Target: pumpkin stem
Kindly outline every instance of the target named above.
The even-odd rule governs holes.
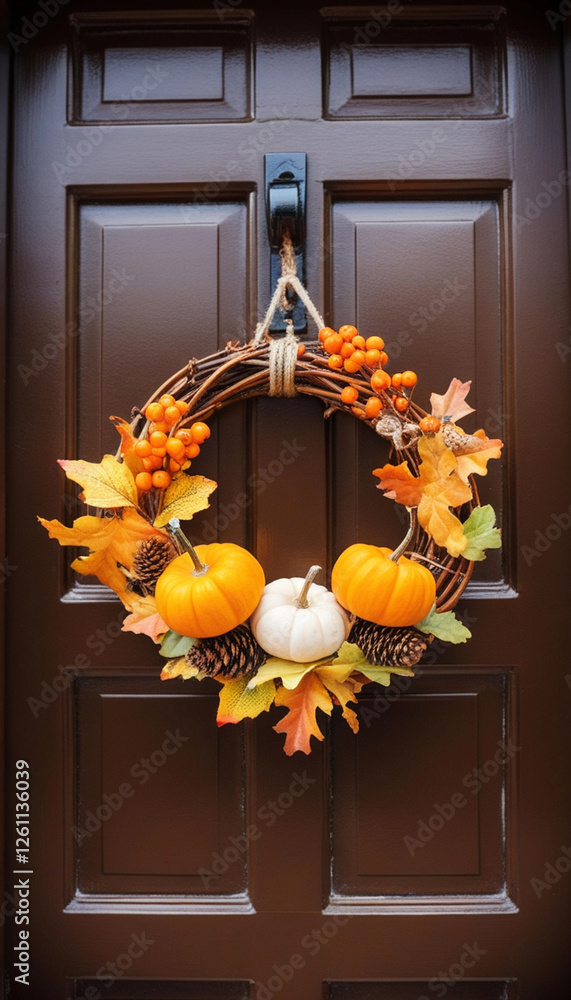
[[[178,518],[171,518],[167,526],[167,529],[177,545],[181,552],[186,552],[190,555],[195,567],[193,573],[194,576],[201,576],[205,574],[209,568],[207,565],[202,562],[196,551],[180,527],[180,522]]]
[[[397,562],[406,550],[415,532],[417,522],[416,509],[406,507],[409,517],[409,528],[405,537],[389,557],[392,561]]]
[[[302,608],[304,609],[308,607],[307,595],[309,590],[313,583],[315,578],[322,568],[318,565],[314,565],[309,570],[304,581],[301,591],[295,602],[298,608]]]

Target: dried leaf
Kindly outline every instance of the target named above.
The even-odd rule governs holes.
[[[135,476],[144,470],[143,460],[134,452],[134,447],[137,441],[133,434],[130,424],[120,417],[110,416],[109,418],[116,428],[121,437],[121,454],[125,463]]]
[[[112,516],[100,517],[85,515],[75,520],[72,527],[68,527],[55,520],[37,519],[48,531],[51,538],[57,539],[61,545],[85,546],[90,549],[89,555],[76,558],[71,567],[82,575],[94,575],[105,585],[115,591],[129,611],[139,598],[127,589],[127,572],[131,572],[133,555],[139,542],[157,535],[163,537],[163,533],[158,531],[134,510],[129,508],[114,512]]]
[[[137,490],[134,477],[128,466],[124,463],[117,462],[112,455],[105,455],[100,463],[92,463],[81,460],[76,461],[60,460],[58,464],[63,468],[67,477],[83,487],[82,498],[88,506],[103,508],[137,507]]]
[[[184,656],[176,658],[169,659],[163,668],[160,675],[160,680],[168,680],[180,677],[184,680],[199,676],[200,672],[197,667],[190,665]]]
[[[144,597],[134,597],[131,606],[132,611],[125,619],[122,625],[122,630],[147,635],[155,642],[160,642],[159,637],[168,631],[169,627],[161,617],[157,610],[155,598],[149,595]]]
[[[389,464],[373,471],[373,475],[380,477],[378,488],[384,490],[387,498],[392,499],[408,507],[418,506],[422,497],[422,483],[420,479],[412,474],[407,463],[403,462],[397,466]]]
[[[171,518],[177,518],[181,520],[189,520],[199,511],[209,507],[208,497],[217,487],[217,483],[202,476],[189,476],[185,473],[179,473],[173,479],[165,493],[162,511],[155,520],[155,527],[159,528],[165,526]]]
[[[288,707],[288,713],[274,726],[275,732],[287,734],[284,749],[287,756],[299,751],[307,754],[311,753],[310,736],[315,736],[319,741],[324,738],[316,719],[316,712],[318,708],[330,716],[333,706],[331,698],[320,679],[314,671],[307,674],[295,689],[291,691],[284,687],[279,687],[275,695],[275,705]]]
[[[485,550],[501,548],[501,532],[495,525],[496,517],[494,509],[490,504],[480,507],[475,507],[463,525],[463,530],[468,542],[463,554],[466,559],[477,561],[485,560]]]
[[[229,723],[236,723],[247,717],[254,718],[263,712],[268,710],[273,702],[276,691],[275,682],[269,681],[252,690],[248,688],[246,678],[221,682],[223,686],[220,692],[217,722],[219,726]]]
[[[430,400],[432,408],[432,415],[437,417],[441,420],[446,417],[450,420],[455,422],[475,410],[464,402],[471,386],[471,380],[463,384],[458,378],[453,378],[445,394],[441,395],[434,393],[431,394]]]

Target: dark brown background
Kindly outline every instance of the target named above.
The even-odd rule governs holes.
[[[570,878],[566,870],[543,890],[536,887],[571,844],[567,784],[569,716],[565,517],[571,498],[567,474],[568,187],[556,180],[566,167],[564,56],[567,21],[554,32],[539,5],[403,4],[398,13],[352,4],[278,3],[172,6],[68,3],[14,53],[10,164],[10,317],[8,343],[7,743],[8,817],[6,890],[12,892],[14,760],[29,759],[33,776],[32,986],[13,986],[14,919],[6,916],[6,968],[12,997],[262,998],[269,979],[273,995],[311,1000],[407,1000],[448,994],[461,1000],[567,997]],[[79,456],[92,460],[116,447],[108,413],[129,414],[173,369],[251,332],[271,290],[263,192],[263,153],[300,150],[308,154],[307,284],[329,323],[356,322],[364,334],[383,334],[393,368],[416,367],[421,404],[455,377],[474,379],[478,426],[506,441],[504,457],[481,483],[483,497],[497,509],[505,545],[478,568],[458,611],[474,630],[470,644],[439,651],[408,691],[365,692],[358,738],[336,719],[309,759],[287,759],[274,731],[278,710],[250,725],[215,729],[215,686],[160,682],[157,651],[138,636],[117,634],[120,607],[103,588],[68,571],[69,556],[40,530],[34,515],[72,519],[81,512],[54,460]],[[247,544],[263,563],[268,578],[301,573],[314,561],[329,569],[340,549],[355,540],[394,543],[403,532],[397,510],[376,491],[370,470],[386,460],[384,443],[348,418],[325,422],[311,401],[266,400],[225,410],[194,468],[220,481],[210,509],[192,523],[191,534]],[[72,832],[126,781],[135,791],[79,845]],[[466,800],[423,847],[411,854],[404,841],[458,794]],[[261,835],[206,886],[199,873],[254,824]],[[502,739],[521,749],[473,795],[465,776],[491,763]],[[110,982],[96,977],[143,933],[153,944]],[[142,781],[140,767],[177,730],[189,738]],[[476,943],[482,955],[456,985],[437,981]],[[66,664],[75,664],[77,679],[59,694],[52,684]],[[298,799],[288,793],[295,772],[314,780]],[[42,8],[14,5],[12,31]],[[286,442],[298,455],[289,465],[279,459]],[[292,954],[304,960],[288,980]],[[68,329],[61,348],[48,339]]]

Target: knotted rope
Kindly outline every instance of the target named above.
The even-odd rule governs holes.
[[[259,344],[267,334],[270,323],[279,305],[286,310],[292,307],[286,300],[286,288],[291,288],[299,297],[319,330],[325,326],[324,321],[297,275],[293,246],[290,236],[286,234],[280,254],[282,262],[282,274],[278,281],[263,321],[257,325],[253,344]]]
[[[296,395],[295,380],[295,369],[297,357],[298,341],[295,335],[292,320],[286,320],[287,332],[284,338],[273,338],[270,343],[269,364],[270,396],[284,396],[291,397]]]

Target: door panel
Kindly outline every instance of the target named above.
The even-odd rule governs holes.
[[[556,345],[568,339],[568,262],[562,68],[557,35],[534,5],[409,4],[370,9],[351,3],[321,9],[317,3],[187,4],[167,11],[143,0],[116,11],[109,2],[77,2],[54,15],[15,55],[7,489],[9,539],[7,715],[8,773],[21,758],[30,762],[33,830],[31,987],[14,983],[13,957],[18,927],[6,908],[8,981],[31,998],[268,999],[417,1000],[453,987],[460,1000],[558,1000],[568,995],[569,876],[564,863],[569,827],[564,768],[569,752],[565,570],[570,486],[561,461],[567,438],[565,367]],[[118,444],[108,414],[126,416],[175,370],[253,332],[270,293],[263,154],[298,150],[308,152],[307,286],[328,323],[351,322],[386,339],[392,366],[418,369],[420,404],[455,377],[474,379],[477,425],[506,442],[503,459],[478,486],[499,514],[504,545],[477,568],[458,611],[474,638],[453,650],[435,642],[413,683],[364,690],[357,738],[335,719],[309,758],[284,756],[276,709],[248,725],[215,727],[215,684],[159,680],[160,658],[150,642],[120,631],[121,605],[104,587],[69,572],[69,558],[36,527],[35,514],[71,521],[83,508],[55,465],[57,457],[97,459]],[[389,459],[388,444],[343,413],[325,421],[315,400],[262,399],[221,411],[194,470],[221,483],[206,509],[187,527],[193,541],[234,541],[255,551],[269,578],[302,573],[317,561],[328,575],[339,550],[355,541],[396,543],[403,535],[404,511],[381,498],[370,471]],[[8,800],[7,870],[15,868],[14,801]]]

